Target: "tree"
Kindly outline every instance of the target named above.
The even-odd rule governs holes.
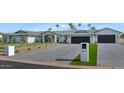
[[[56,24],[56,27],[58,31],[59,25],[60,24]]]
[[[122,34],[121,33],[120,38],[124,38],[124,34]]]
[[[70,23],[68,24],[71,30],[76,30],[77,28],[72,24],[74,23]]]
[[[72,23],[70,23],[68,24],[71,29],[74,28]]]
[[[79,28],[83,25],[80,23],[78,23],[79,30],[81,29]]]
[[[90,29],[92,30],[96,30],[95,26],[94,26]]]
[[[16,43],[16,40],[14,36],[13,43]]]
[[[48,31],[51,31],[52,29],[53,28],[48,28]]]
[[[86,25],[88,26],[90,30],[96,30],[95,26],[93,26],[90,24]]]
[[[90,28],[88,29],[91,29],[92,25],[90,24],[86,25]]]
[[[22,44],[23,43],[27,43],[27,37],[26,36],[22,36],[21,39]]]

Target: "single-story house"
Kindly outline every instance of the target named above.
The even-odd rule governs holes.
[[[42,31],[36,32],[26,31],[20,30],[16,32],[13,34],[9,34],[7,37],[7,41],[9,42],[14,39],[16,43],[22,42],[22,41],[25,37],[26,39],[25,41],[28,43],[32,43],[36,41],[38,39],[45,43],[45,42],[52,43],[64,43],[75,44],[83,42],[94,43],[96,42],[101,43],[118,43],[118,39],[120,38],[121,32],[113,29],[107,28],[102,28],[104,29],[94,30],[77,30],[61,31]]]
[[[4,37],[3,36],[3,33],[0,32],[0,38]]]
[[[0,32],[0,42],[3,41],[3,33]]]
[[[41,37],[40,33],[31,31],[26,31],[20,30],[16,32],[11,34],[7,34],[5,38],[7,39],[4,41],[9,42],[22,43],[22,42],[25,43],[31,43],[35,42],[36,38],[38,41],[40,39],[41,41]]]
[[[41,33],[43,41],[43,42],[47,42],[52,41],[52,42],[54,41],[56,43],[71,43],[69,44],[85,42],[92,43],[98,42],[99,43],[117,43],[119,38],[121,34],[121,32],[113,29],[107,28],[102,28],[104,29],[94,30],[83,30],[67,31],[49,31],[43,32]]]

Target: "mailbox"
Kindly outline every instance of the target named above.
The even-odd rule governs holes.
[[[82,49],[86,49],[86,44],[82,44]]]
[[[81,51],[80,60],[86,62],[90,61],[89,60],[89,43],[83,42],[81,44]]]
[[[9,46],[5,47],[5,55],[8,56],[14,56],[15,54],[15,47],[13,46]]]

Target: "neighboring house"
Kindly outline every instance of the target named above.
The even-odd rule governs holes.
[[[3,41],[3,33],[0,32],[0,42]]]
[[[7,38],[9,39],[6,39],[10,42],[14,38],[17,43],[22,42],[22,41],[24,37],[26,38],[26,42],[28,43],[32,43],[36,41],[36,39],[42,40],[42,42],[47,43],[47,42],[52,43],[67,43],[71,44],[72,42],[72,44],[84,42],[93,43],[97,42],[100,43],[118,43],[118,39],[120,38],[121,32],[113,29],[107,28],[102,28],[104,29],[96,30],[81,30],[65,31],[51,31],[37,32],[25,31],[21,30],[16,32],[13,34],[9,34]]]
[[[6,35],[6,42],[10,42],[21,43],[33,43],[37,40],[41,40],[42,39],[40,33],[37,32],[27,31],[20,30],[16,32],[11,34]]]
[[[3,36],[3,33],[0,32],[0,38],[4,37]]]

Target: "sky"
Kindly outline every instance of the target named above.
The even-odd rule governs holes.
[[[47,28],[52,28],[53,31],[57,30],[60,31],[58,30],[63,31],[65,31],[69,29],[68,23],[0,23],[0,32],[7,33],[11,33],[15,32],[19,30],[34,31],[46,31],[49,29]],[[107,28],[105,27],[113,29],[123,32],[124,32],[124,23],[91,23],[91,25],[96,27],[96,29],[97,29]],[[88,30],[88,27],[86,23],[82,23],[82,26],[80,28],[82,30]],[[59,24],[59,28],[57,29],[55,25],[58,24]],[[74,23],[75,27],[76,25],[79,30],[79,27],[78,28],[77,23]]]

